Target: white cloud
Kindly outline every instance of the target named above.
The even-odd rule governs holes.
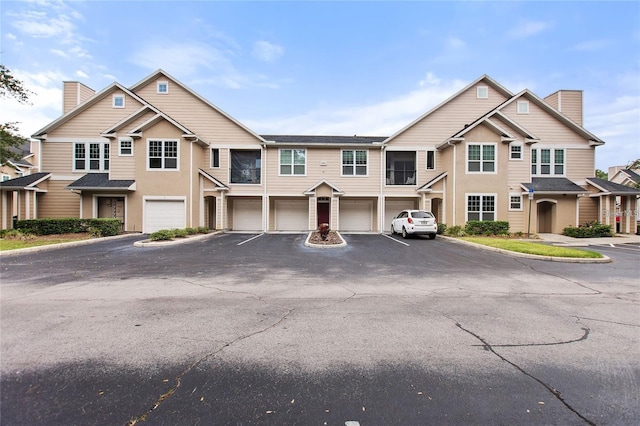
[[[77,70],[75,74],[76,76],[84,79],[88,79],[89,78],[88,74],[87,74],[81,70]]]
[[[7,33],[6,35],[7,39],[12,40],[17,40],[17,38],[14,34],[10,33]]]
[[[73,22],[73,19],[66,15],[61,15],[50,17],[46,10],[30,10],[20,13],[8,13],[12,27],[19,32],[31,37],[40,38],[56,38],[64,42],[72,42],[75,38],[74,34],[76,28]]]
[[[466,43],[462,40],[456,37],[451,36],[447,40],[447,45],[449,48],[456,49],[460,49],[466,47]]]
[[[531,21],[527,22],[522,22],[508,32],[509,37],[517,39],[529,37],[535,35],[544,31],[550,28],[551,24],[545,22],[539,21]]]
[[[266,41],[261,40],[254,43],[253,48],[253,56],[260,60],[267,62],[273,62],[279,58],[284,54],[284,49],[282,46]]]

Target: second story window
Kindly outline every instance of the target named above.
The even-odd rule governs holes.
[[[167,170],[178,170],[178,140],[148,140],[148,169]]]
[[[133,154],[133,140],[129,138],[121,138],[123,139],[119,139],[119,156],[132,156]]]
[[[299,175],[304,176],[306,173],[306,149],[280,149],[280,175]]]
[[[496,173],[496,144],[467,144],[467,172],[472,173]]]
[[[342,176],[367,176],[368,172],[367,168],[368,164],[368,150],[342,150]]]
[[[168,94],[169,92],[169,86],[167,81],[158,81],[157,84],[157,93],[160,94]]]
[[[125,99],[124,95],[113,95],[112,102],[112,107],[115,108],[125,108]]]
[[[386,175],[385,177],[387,185],[416,185],[416,151],[386,151]]]
[[[510,146],[510,157],[508,157],[512,160],[521,160],[522,158],[522,145],[517,144],[513,144],[511,145]]]
[[[429,170],[434,170],[435,168],[435,150],[429,148],[426,152],[426,169]]]
[[[565,149],[535,148],[531,150],[532,163],[531,161],[531,174],[534,176],[563,176],[565,173]]]
[[[92,171],[99,172],[109,170],[109,160],[110,144],[103,142],[88,142],[84,143],[74,143],[74,156],[73,171]]]
[[[211,151],[211,167],[214,168],[219,168],[220,166],[220,149],[218,148],[212,148]]]
[[[261,184],[261,150],[230,150],[231,162],[231,173],[230,182],[236,184]]]
[[[486,86],[477,86],[477,98],[480,99],[487,99],[488,97],[488,87]]]

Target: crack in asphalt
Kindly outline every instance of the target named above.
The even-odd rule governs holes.
[[[590,426],[596,426],[595,422],[587,418],[574,408],[565,400],[560,391],[525,370],[517,364],[499,353],[493,347],[504,347],[507,345],[491,345],[483,338],[474,332],[463,327],[457,320],[454,324],[461,330],[472,336],[481,342],[486,350],[492,353],[503,361],[509,364],[526,376],[541,384],[545,388],[558,400],[567,408]],[[585,335],[580,339],[575,341],[585,340],[588,333],[584,327]]]
[[[495,344],[491,345],[493,348],[498,347],[527,347],[544,346],[548,346],[563,345],[583,341],[587,339],[590,332],[590,329],[587,327],[581,327],[584,332],[583,336],[577,339],[570,340],[558,342],[535,343],[517,344]],[[485,343],[482,345],[472,345],[475,346],[481,346],[488,350]]]
[[[592,318],[585,317],[581,317],[573,315],[572,317],[576,318],[579,321],[584,320],[588,320],[602,322],[619,325],[634,327],[640,327],[640,325],[638,324],[634,324],[619,322],[607,320]]]
[[[537,269],[533,266],[522,261],[520,259],[514,258],[514,260],[524,266],[529,268],[538,273],[558,278],[574,284],[578,286],[593,292],[588,294],[596,295],[600,295],[603,293],[600,291],[595,289],[588,286],[577,281],[572,280],[566,277],[541,270]]]
[[[260,334],[264,333],[282,323],[295,309],[291,308],[283,316],[274,323],[260,330],[238,337],[232,341],[228,342],[218,349],[203,356],[192,363],[175,378],[175,385],[166,392],[159,396],[152,406],[144,413],[131,419],[130,421],[126,423],[126,426],[133,426],[141,422],[145,422],[150,414],[161,406],[162,403],[168,399],[181,387],[183,378],[193,370],[208,359],[213,357],[227,348],[239,342]]]

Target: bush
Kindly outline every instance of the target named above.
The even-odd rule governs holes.
[[[189,235],[186,229],[173,229],[172,232],[174,236],[174,238],[185,238]]]
[[[185,230],[188,236],[189,235],[193,235],[198,234],[198,228],[193,228],[189,227],[191,228],[186,228]]]
[[[611,225],[603,225],[596,221],[590,222],[578,227],[566,227],[563,231],[563,235],[576,238],[586,238],[609,237],[613,237],[613,231]]]
[[[43,219],[19,220],[15,222],[15,229],[22,231],[24,233],[29,233],[37,235],[45,235],[60,234],[89,232],[93,235],[102,236],[109,236],[118,235],[121,231],[122,223],[119,219],[109,218],[88,219],[72,218],[45,218]],[[94,228],[90,232],[90,228]]]
[[[437,228],[437,234],[439,234],[441,235],[445,233],[447,228],[447,225],[445,224],[438,223]]]
[[[168,230],[164,229],[166,230],[160,230],[150,234],[150,240],[153,241],[165,241],[172,240],[175,236],[172,230]]]
[[[208,234],[210,232],[209,228],[205,227],[198,227],[197,229],[197,233],[202,234]]]
[[[453,237],[461,237],[465,236],[465,232],[464,231],[460,225],[455,225],[457,226],[447,227],[445,231],[445,235]]]
[[[28,233],[24,233],[19,230],[15,229],[9,229],[5,230],[0,230],[0,237],[9,240],[26,240],[36,238],[33,234]]]
[[[505,235],[509,234],[509,222],[505,221],[468,221],[465,226],[465,233],[469,235],[483,235],[487,236],[498,235]]]

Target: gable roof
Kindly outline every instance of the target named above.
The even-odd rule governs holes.
[[[264,139],[259,135],[238,121],[205,98],[200,95],[166,72],[161,69],[159,69],[154,72],[129,88],[130,91],[135,93],[139,89],[145,86],[152,81],[160,77],[166,78],[179,86],[223,116],[259,140],[264,143]]]
[[[630,180],[637,184],[638,183],[640,183],[640,174],[639,174],[633,170],[629,169],[623,169],[619,172],[626,174]]]
[[[417,189],[417,192],[430,192],[433,185],[441,180],[446,177],[448,172],[446,171],[439,174],[435,177]]]
[[[560,193],[565,194],[579,194],[586,193],[587,191],[567,178],[561,177],[534,177],[530,183],[522,183],[521,187],[527,191],[533,188],[534,193],[551,194],[556,194]]]
[[[608,194],[613,195],[640,195],[640,190],[632,187],[630,187],[603,179],[592,177],[594,178],[587,178],[587,182],[601,191],[606,194],[592,194],[595,195],[604,195]]]
[[[327,136],[305,135],[261,135],[262,138],[266,140],[267,144],[290,145],[318,145],[329,146],[368,145],[382,145],[380,144],[388,138],[385,136],[359,136],[355,135],[351,136]]]
[[[395,133],[385,140],[384,144],[387,144],[391,141],[442,107],[474,86],[481,82],[485,82],[489,86],[496,90],[504,96],[508,98],[514,94],[487,75],[484,74],[445,100],[428,111],[406,126]]]
[[[9,190],[24,189],[34,189],[37,185],[50,177],[52,173],[42,172],[35,173],[25,176],[19,177],[12,179],[6,181],[0,182],[0,188]]]
[[[229,190],[229,187],[213,176],[202,169],[197,169],[199,170],[199,174],[201,175],[213,183],[221,190]]]
[[[111,189],[129,190],[131,191],[135,190],[135,180],[109,180],[109,173],[89,173],[65,187],[68,189],[83,190],[102,190]]]
[[[323,179],[310,188],[303,192],[303,194],[308,195],[314,195],[316,191],[317,188],[323,184],[325,184],[331,188],[333,193],[337,195],[343,195],[344,191],[341,190],[325,179]]]

